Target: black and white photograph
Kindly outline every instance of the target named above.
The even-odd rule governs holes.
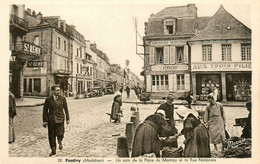
[[[65,1],[24,1],[4,2],[2,23],[4,36],[2,42],[4,51],[1,55],[1,73],[3,78],[1,100],[4,112],[1,118],[2,144],[4,148],[1,152],[4,161],[8,163],[171,163],[200,163],[209,162],[254,163],[257,159],[259,140],[259,113],[257,105],[259,98],[259,67],[258,62],[259,26],[259,11],[260,3],[254,0],[237,2],[214,1],[210,3],[205,1],[110,1]]]

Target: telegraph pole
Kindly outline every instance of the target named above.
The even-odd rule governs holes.
[[[144,56],[145,58],[146,53],[145,55],[146,46],[145,42],[143,38],[139,33],[137,29],[138,22],[136,21],[138,21],[136,17],[133,17],[133,21],[135,30],[136,40],[136,53],[144,62],[144,67],[143,71],[144,75],[143,73],[144,79],[145,92],[146,94],[146,81],[145,70],[146,72],[145,67],[145,63]],[[137,49],[138,46],[142,46],[144,50],[144,51],[143,53],[139,53]],[[142,40],[142,44],[138,44],[137,39],[138,39],[138,35]],[[144,57],[140,56],[143,55]]]

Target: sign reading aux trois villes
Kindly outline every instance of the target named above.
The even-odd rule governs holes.
[[[214,62],[212,63],[192,63],[191,66],[191,71],[252,71],[251,62],[218,62]]]

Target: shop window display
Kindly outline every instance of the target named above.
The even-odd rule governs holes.
[[[235,100],[241,100],[246,101],[251,100],[251,83],[246,78],[243,78],[235,80],[234,85],[233,87]]]
[[[215,86],[219,92],[220,90],[220,84],[209,79],[205,79],[207,80],[202,81],[201,86],[201,93],[198,97],[199,100],[207,100],[207,96],[211,93],[213,93]]]

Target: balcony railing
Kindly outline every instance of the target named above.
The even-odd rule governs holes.
[[[10,25],[15,25],[22,28],[22,29],[27,30],[28,28],[28,22],[21,18],[13,14],[10,14],[10,20],[9,21]]]

